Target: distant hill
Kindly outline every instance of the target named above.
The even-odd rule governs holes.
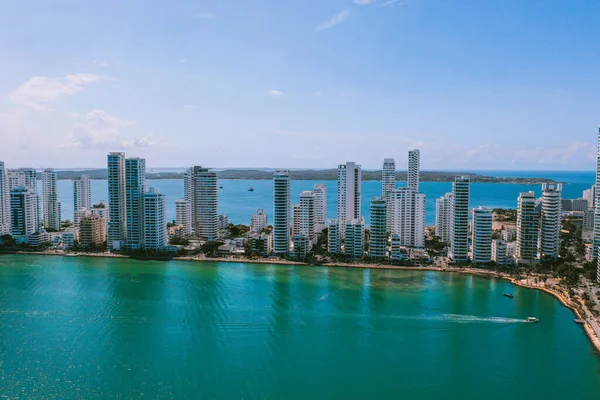
[[[532,184],[551,183],[556,182],[550,179],[541,178],[507,177],[496,177],[464,172],[430,171],[420,171],[420,180],[426,182],[450,182],[454,181],[455,177],[460,175],[469,176],[472,182],[507,183]],[[222,179],[251,180],[270,180],[274,176],[272,171],[246,169],[233,169],[227,170],[217,171],[218,177]],[[333,180],[337,180],[337,169],[326,169],[322,170],[290,170],[291,179],[298,180],[315,180],[320,181]],[[91,179],[102,180],[106,180],[108,176],[107,169],[96,169],[92,170],[64,171],[57,171],[57,175],[58,179],[63,180],[73,179],[84,174],[89,175]],[[158,173],[150,172],[146,174],[147,179],[183,179],[183,173],[177,172],[162,172]],[[381,180],[382,170],[376,170],[372,171],[362,170],[362,177],[363,181],[377,181]],[[396,181],[406,181],[407,171],[400,171],[396,173]]]

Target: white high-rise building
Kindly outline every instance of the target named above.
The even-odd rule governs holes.
[[[517,228],[516,251],[515,258],[518,263],[528,264],[533,262],[537,259],[538,251],[539,214],[536,205],[535,193],[532,191],[520,193],[518,200],[517,221]]]
[[[126,203],[125,161],[125,154],[121,152],[108,153],[107,159],[108,169],[108,201],[109,217],[107,239],[107,245],[110,250],[118,250],[123,247],[127,238]]]
[[[541,226],[540,249],[540,258],[557,258],[559,253],[561,226],[561,216],[562,212],[561,207],[561,198],[562,184],[551,184],[543,183],[542,188]]]
[[[185,199],[181,199],[176,201],[176,224],[183,226],[183,234],[189,237],[192,233],[192,213],[191,206],[190,202]]]
[[[315,193],[311,191],[303,191],[300,195],[300,227],[299,225],[300,234],[306,237],[309,243],[308,248],[309,250],[317,241],[315,226]]]
[[[8,181],[5,167],[4,162],[0,161],[0,235],[10,234],[11,232],[10,202],[10,192],[8,186]]]
[[[74,208],[74,223],[77,224],[80,222],[78,218],[77,212],[82,209],[91,209],[91,185],[90,181],[89,176],[85,174],[73,180]]]
[[[289,253],[290,239],[290,220],[291,188],[291,184],[289,171],[284,170],[274,172],[273,185],[274,185],[273,218],[273,239],[274,253],[280,255],[285,255]]]
[[[596,186],[594,185],[589,189],[587,189],[583,191],[583,193],[582,198],[586,200],[587,201],[588,209],[591,209],[595,207]]]
[[[300,204],[298,203],[292,205],[292,220],[291,233],[292,237],[300,235]]]
[[[391,233],[392,220],[391,199],[392,193],[395,189],[396,183],[396,171],[395,160],[392,158],[385,158],[384,160],[382,174],[382,195],[383,199],[387,202],[387,231]]]
[[[339,222],[337,219],[331,219],[328,224],[328,252],[332,254],[339,254],[341,251],[341,238]]]
[[[492,256],[492,209],[484,207],[479,207],[472,210],[472,261],[476,264],[486,264],[491,262]]]
[[[51,229],[56,231],[60,230],[61,224],[60,206],[57,195],[57,175],[55,171],[51,169],[47,169],[42,173],[43,191],[43,204],[44,226],[47,230]]]
[[[317,226],[316,231],[319,232],[324,228],[327,222],[327,186],[323,184],[315,184],[313,191],[315,195],[315,223]]]
[[[192,214],[192,220],[194,235],[203,239],[211,241],[216,240],[218,232],[218,180],[217,173],[201,166],[195,166],[187,170],[184,180],[185,199],[191,202]]]
[[[459,264],[463,264],[468,262],[468,246],[469,230],[468,226],[469,214],[470,180],[469,176],[457,176],[453,185],[453,196],[454,198],[451,216],[452,221],[451,238],[451,243],[450,256],[454,263]]]
[[[370,210],[370,227],[369,250],[369,256],[373,258],[383,258],[387,256],[387,201],[382,197],[375,197],[371,199]]]
[[[364,220],[362,217],[359,219],[355,219],[346,221],[345,226],[345,230],[346,234],[344,242],[344,253],[346,256],[356,258],[364,256]]]
[[[127,227],[126,240],[126,246],[130,249],[137,249],[144,248],[144,194],[147,190],[146,177],[146,166],[145,159],[137,158],[125,158],[125,181],[126,203],[126,223]]]
[[[391,199],[392,222],[391,231],[398,236],[401,246],[410,247],[417,247],[421,248],[425,246],[425,239],[424,235],[425,227],[425,194],[416,192],[409,188],[403,187],[393,191]]]
[[[454,194],[450,191],[436,200],[436,224],[435,229],[436,235],[440,238],[442,242],[450,243],[451,241],[452,219]]]
[[[167,246],[168,242],[166,204],[166,196],[160,193],[155,188],[151,188],[143,194],[143,233],[144,241],[143,248],[151,250],[159,250]]]
[[[492,242],[492,261],[496,262],[499,265],[503,266],[507,264],[507,244],[504,240],[498,239],[494,239]]]
[[[419,149],[409,150],[408,159],[407,184],[408,187],[416,192],[419,192],[420,168],[420,153]]]
[[[253,232],[259,233],[263,231],[268,225],[267,215],[265,214],[263,209],[258,209],[256,214],[251,215],[251,219],[250,230]]]
[[[103,199],[99,204],[95,204],[91,207],[90,211],[92,215],[97,215],[103,218],[106,224],[106,225],[108,229],[109,213],[109,208],[107,204]]]
[[[353,162],[349,162],[338,166],[338,219],[340,222],[341,234],[343,239],[346,221],[356,220],[360,219],[361,213],[361,193],[362,171],[361,166],[357,165]]]
[[[598,257],[599,248],[600,244],[600,128],[599,128],[597,140],[597,145],[596,172],[595,195],[594,208],[595,212],[594,223],[594,234],[593,239],[592,258],[597,258],[597,281],[600,282],[600,257]]]
[[[38,192],[37,185],[37,171],[33,168],[22,168],[17,170],[7,170],[7,176],[8,188],[9,192],[18,187],[25,187],[32,193],[36,193],[36,207],[35,222],[36,229],[39,229],[42,220],[41,199]]]
[[[20,186],[11,190],[10,195],[11,223],[11,231],[13,236],[19,236],[23,237],[35,233],[38,229],[37,223],[37,194],[24,186]]]

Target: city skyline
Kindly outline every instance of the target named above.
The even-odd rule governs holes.
[[[229,1],[174,1],[148,8],[143,2],[112,3],[105,7],[71,0],[10,2],[0,19],[0,34],[12,40],[0,49],[0,55],[5,62],[0,84],[0,138],[11,153],[1,157],[8,164],[39,168],[102,167],[107,151],[123,151],[162,167],[199,164],[219,168],[252,167],[297,168],[307,164],[314,168],[330,167],[330,149],[360,162],[365,169],[376,169],[384,157],[395,158],[398,164],[406,164],[405,148],[420,148],[424,155],[421,170],[496,170],[592,170],[596,145],[590,127],[598,126],[598,82],[594,79],[600,55],[590,51],[599,32],[594,17],[600,9],[597,3],[574,4],[561,0],[541,4],[495,2],[465,3],[419,0],[395,2],[338,0],[283,3],[269,0],[253,5]],[[14,35],[23,25],[32,27],[29,34]]]

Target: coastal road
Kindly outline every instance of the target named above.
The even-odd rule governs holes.
[[[600,303],[596,294],[596,289],[592,286],[590,282],[584,279],[584,291],[591,297],[589,298],[597,304],[593,307],[600,312]],[[600,339],[600,325],[598,321],[587,308],[584,304],[583,308],[586,314],[586,318],[592,328],[595,332],[596,336]]]

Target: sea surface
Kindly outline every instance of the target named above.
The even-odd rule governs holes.
[[[450,273],[262,265],[236,263],[146,262],[125,259],[0,255],[0,399],[177,399],[194,398],[219,399],[511,399],[600,399],[600,360],[580,326],[573,323],[574,314],[547,293],[516,287],[506,281]],[[539,317],[539,324],[523,322],[529,315]],[[514,300],[503,296],[503,291],[516,294]]]
[[[250,217],[259,209],[264,209],[270,221],[272,214],[272,201],[273,193],[271,180],[219,180],[224,189],[219,190],[219,213],[227,215],[230,223],[250,225]],[[516,208],[519,193],[534,190],[539,197],[541,193],[541,185],[506,184],[496,183],[471,183],[470,207],[485,206],[495,208]],[[472,171],[485,175],[504,177],[543,177],[567,183],[563,186],[563,198],[580,198],[584,189],[590,188],[595,182],[594,172],[526,171]],[[324,183],[327,187],[327,216],[335,219],[337,212],[337,181],[315,181],[299,180],[292,182],[292,202],[299,202],[300,193],[305,190],[311,190],[316,183]],[[184,196],[183,180],[148,180],[148,186],[154,187],[167,196],[168,220],[175,220],[175,201]],[[452,190],[451,182],[421,182],[420,188],[426,195],[426,225],[435,225],[435,199]],[[62,219],[73,219],[73,182],[68,180],[59,180],[57,189],[62,211]],[[370,213],[370,199],[381,195],[381,181],[364,181],[362,185],[362,213],[368,225]],[[92,199],[94,203],[108,199],[108,188],[106,180],[92,180]],[[398,182],[398,186],[406,186],[406,182]],[[252,187],[254,191],[247,191]]]

